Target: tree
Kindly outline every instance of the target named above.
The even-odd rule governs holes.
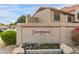
[[[16,24],[16,22],[12,23],[10,23],[9,26],[15,26]]]
[[[0,22],[0,26],[5,26],[5,24],[1,23]]]
[[[25,23],[26,21],[26,17],[27,16],[23,15],[21,16],[17,19],[16,24],[19,23]]]

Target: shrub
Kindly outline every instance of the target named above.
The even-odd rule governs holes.
[[[60,49],[59,44],[40,44],[40,48],[43,49],[59,49],[59,47]]]
[[[72,35],[73,33],[72,38],[72,39],[75,44],[75,45],[79,45],[79,27],[76,27],[75,30],[72,31]]]
[[[12,30],[8,30],[3,32],[2,31],[1,37],[5,44],[8,45],[12,45],[16,44],[16,31]]]
[[[44,44],[32,43],[24,43],[22,46],[22,48],[26,49],[24,50],[29,49],[60,49],[60,45],[55,43],[53,44],[47,44],[49,43]]]
[[[0,32],[0,36],[2,33],[3,32]]]

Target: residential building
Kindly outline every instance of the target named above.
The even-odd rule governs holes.
[[[31,22],[38,23],[36,22],[41,23],[53,23],[57,22],[64,23],[69,23],[67,22],[71,23],[75,22],[75,15],[71,13],[61,10],[55,8],[45,7],[40,7],[34,14],[31,18],[30,16],[25,17],[28,19],[26,19],[26,23],[33,23]]]

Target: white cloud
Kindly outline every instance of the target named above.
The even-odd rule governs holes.
[[[15,13],[17,12],[13,12],[10,10],[11,11],[7,10],[0,10],[0,22],[1,22],[5,23],[3,22],[8,23],[12,23],[10,22],[16,21],[17,17],[19,17],[19,14]]]

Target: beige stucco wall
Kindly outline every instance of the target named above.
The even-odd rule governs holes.
[[[36,13],[33,17],[38,17],[39,21],[39,23],[50,23],[50,9],[46,9],[41,11],[40,11]]]
[[[79,22],[79,18],[78,20],[77,14],[79,13],[79,8],[77,9],[76,9],[74,13],[75,15],[75,21],[78,22]]]
[[[34,16],[30,17],[31,16],[26,16],[26,23],[60,23],[58,22],[63,23],[68,23],[68,15],[66,14],[60,13],[60,21],[55,21],[54,18],[54,11],[49,10],[51,9],[46,9],[41,11],[40,11],[35,14]]]
[[[62,12],[60,15],[60,19],[61,21],[59,22],[66,23],[68,22],[68,15],[64,15]]]
[[[30,23],[26,24],[18,24],[17,27],[17,45],[21,44],[25,42],[32,43],[65,43],[69,45],[73,45],[73,43],[71,39],[72,35],[72,29],[73,31],[75,27],[79,25],[79,24],[73,23],[55,23],[51,24],[53,23],[48,24],[50,23],[44,24],[46,23],[42,24],[44,23]],[[33,30],[38,31],[50,31],[50,33],[48,34],[46,34],[46,36],[43,34],[40,35],[36,34],[34,36],[32,32]]]
[[[17,33],[16,37],[17,35],[17,40],[16,41],[17,45],[20,45],[22,42],[22,27],[18,27],[17,25],[16,29]]]
[[[39,21],[37,17],[26,16],[26,23],[38,23]]]
[[[60,21],[55,21],[54,16],[54,11],[50,11],[51,17],[50,15],[51,19],[51,22],[54,23],[60,23],[58,22],[62,23],[65,22],[63,23],[67,23],[67,22],[68,18],[67,20],[68,16],[63,14],[64,13],[60,13]]]
[[[29,27],[27,28],[26,27],[22,29],[23,31],[22,35],[23,35],[23,38],[22,38],[23,42],[28,42],[28,43],[52,43],[52,42],[55,43],[56,42],[56,43],[59,43],[60,40],[59,39],[60,36],[59,35],[60,35],[60,32],[59,32],[60,31],[59,28],[53,28],[52,27],[50,28],[50,27]],[[40,35],[40,34],[33,34],[32,31],[34,30],[34,31],[50,31],[50,33],[45,35],[45,34],[42,34]],[[56,33],[58,33],[57,35]],[[25,38],[27,38],[25,39]],[[54,32],[53,31],[54,31]],[[59,36],[59,37],[58,36]]]
[[[50,16],[51,14],[50,18],[51,17],[50,19],[52,23],[60,23],[58,22],[63,23],[68,23],[68,15],[66,14],[60,13],[60,21],[55,21],[54,18],[54,11],[50,11]]]

